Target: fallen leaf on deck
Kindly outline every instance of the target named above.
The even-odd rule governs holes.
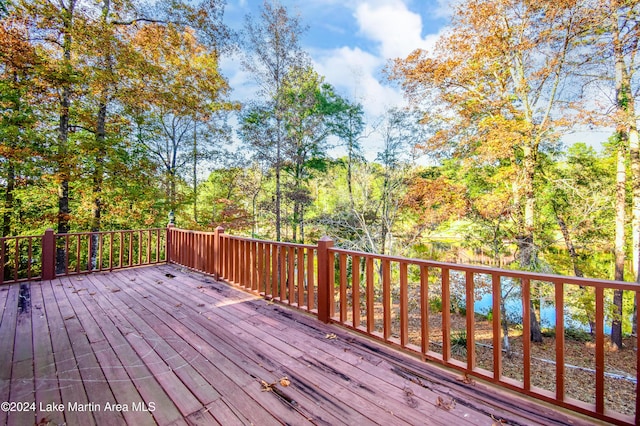
[[[286,387],[290,386],[291,382],[290,381],[287,377],[284,377],[279,380],[281,381],[279,381],[282,386]]]
[[[117,288],[116,289],[112,289],[111,292],[114,293],[121,291],[121,289]]]
[[[136,280],[135,276],[134,278],[130,278],[130,281],[135,281]]]
[[[436,402],[436,406],[440,408],[442,408],[448,411],[454,408],[456,404],[454,399],[453,398],[448,402],[447,402],[440,396],[438,396]]]
[[[173,275],[169,273],[168,273],[164,275],[168,278],[175,278],[175,275]]]
[[[84,279],[81,277],[77,277],[76,279],[77,281],[81,281]]]
[[[475,382],[476,383],[471,377],[466,374],[464,376],[456,379],[456,380],[464,383],[470,385],[475,386]]]
[[[266,300],[266,304],[269,305],[273,305],[275,303],[272,299],[270,300]]]
[[[90,292],[89,295],[91,296],[93,296],[97,293],[93,292]]]
[[[176,307],[181,307],[182,305],[182,303],[179,303],[174,306]]]
[[[261,383],[262,391],[265,392],[273,391],[273,390],[276,385],[276,383],[267,383],[266,381],[262,380],[261,379]]]
[[[203,303],[201,303],[196,306],[198,307],[205,307],[205,304]]]
[[[64,318],[65,321],[68,320],[75,318],[75,315],[71,315]]]
[[[337,339],[337,335],[333,333],[330,333],[325,336],[326,339]]]
[[[163,284],[163,281],[159,280],[158,281],[157,279],[156,284]]]

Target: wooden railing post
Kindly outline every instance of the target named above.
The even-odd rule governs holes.
[[[56,250],[54,230],[49,228],[45,232],[43,236],[41,257],[42,269],[41,276],[42,280],[51,280],[55,278],[56,274],[55,268],[56,258]]]
[[[222,226],[218,226],[214,231],[213,252],[214,277],[217,281],[220,278],[222,254],[221,241],[221,234],[224,234],[224,229]]]
[[[165,249],[166,257],[166,261],[167,263],[171,263],[172,259],[172,236],[175,225],[174,225],[170,223],[167,227],[166,247]]]
[[[333,246],[333,242],[329,237],[325,236],[319,240],[317,252],[318,264],[317,274],[318,296],[318,319],[324,323],[328,323],[330,318],[330,292],[333,291],[333,281],[332,277],[334,272],[333,270],[334,266],[329,264],[329,249]]]

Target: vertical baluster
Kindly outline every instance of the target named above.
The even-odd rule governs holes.
[[[407,270],[408,266],[406,262],[400,262],[400,336],[401,346],[404,347],[409,343],[408,338],[409,331],[408,330],[408,276]]]
[[[605,346],[604,323],[604,289],[599,286],[595,288],[595,346],[595,368],[596,372],[595,381],[595,403],[596,413],[603,414],[605,409],[604,402],[604,397],[605,383],[604,379],[605,365]]]
[[[492,320],[493,361],[493,367],[494,381],[499,381],[502,375],[502,361],[501,338],[501,319],[500,315],[501,291],[501,287],[500,276],[495,272],[491,274],[492,280],[492,311],[493,315]]]
[[[347,256],[343,253],[339,253],[339,289],[340,295],[339,308],[340,322],[345,324],[347,317],[347,271],[346,262]]]
[[[7,243],[7,239],[3,237],[4,238],[0,238],[0,269],[1,267],[0,274],[0,284],[4,284],[5,278],[6,253]],[[55,249],[53,255],[55,256]],[[55,270],[55,265],[54,268]]]
[[[267,295],[265,273],[265,249],[264,251],[265,244],[258,241],[257,248],[257,262],[258,284],[258,292],[265,296]]]
[[[16,237],[15,240],[15,247],[14,272],[13,270],[14,281],[18,281],[19,263],[20,258],[20,254],[19,247],[20,237]]]
[[[474,303],[474,276],[472,271],[466,271],[465,279],[466,301],[466,325],[467,347],[467,370],[472,372],[476,365],[475,336],[475,326]]]
[[[77,243],[76,252],[76,273],[80,273],[81,261],[81,235],[79,234],[77,235],[76,236],[76,245]]]
[[[294,288],[295,284],[294,261],[295,257],[294,256],[294,247],[290,246],[287,251],[288,273],[287,271],[288,289],[288,302],[290,305],[295,302],[295,293]]]
[[[279,289],[278,285],[279,279],[278,274],[279,276],[278,261],[278,247],[275,243],[271,243],[271,290],[272,298],[279,298]]]
[[[306,277],[307,281],[307,311],[314,309],[315,288],[314,279],[315,275],[314,266],[314,248],[306,248],[307,256],[307,273]]]
[[[65,254],[64,259],[65,265],[65,274],[68,275],[69,273],[69,262],[70,242],[70,238],[69,234],[65,234],[64,238],[65,242]]]
[[[561,282],[554,282],[555,289],[556,315],[556,396],[557,401],[564,401],[565,394],[564,383],[564,372],[565,368],[564,351],[564,284]]]
[[[367,256],[366,261],[366,305],[367,327],[367,331],[370,335],[375,329],[374,320],[374,270],[374,260],[372,256]]]
[[[113,270],[113,266],[114,260],[113,261],[114,255],[114,232],[110,232],[110,238],[109,257],[109,271]]]
[[[281,245],[279,248],[279,287],[280,301],[283,302],[287,299],[286,291],[287,291],[286,262],[286,256],[287,248]]]
[[[329,317],[334,319],[335,315],[335,252],[329,250],[328,259],[328,263],[330,271],[329,278],[329,292],[328,296],[329,306]]]
[[[259,264],[261,261],[258,251],[259,242],[252,242],[252,259],[253,279],[252,290],[260,295],[261,290],[260,281]]]
[[[119,268],[123,268],[124,250],[124,234],[121,230],[118,237],[120,237],[119,242]]]
[[[132,266],[133,264],[133,239],[134,235],[133,231],[129,231],[131,232],[128,232],[129,238],[129,245],[128,262],[128,266]]]
[[[522,278],[522,292],[523,314],[523,375],[524,373],[523,382],[524,390],[528,392],[531,388],[531,338],[530,340],[531,332],[531,284],[529,278]]]
[[[428,279],[428,267],[424,265],[420,265],[420,295],[421,317],[421,350],[423,355],[429,351],[429,302]]]
[[[383,335],[385,341],[389,339],[391,334],[391,300],[390,277],[390,260],[384,259],[383,261],[382,259],[383,277],[382,289],[383,293]]]
[[[360,327],[361,320],[360,315],[360,256],[354,255],[352,259],[352,310],[353,326],[356,328]]]
[[[271,251],[272,249],[270,244],[266,243],[264,245],[265,260],[264,258],[264,268],[265,290],[265,296],[269,298],[273,298],[272,283],[272,276],[273,270],[271,267]]]
[[[99,271],[102,271],[103,267],[103,251],[104,237],[104,233],[99,233],[98,236],[98,255],[97,266]]]
[[[16,237],[15,242],[15,247],[14,272],[14,281],[18,281],[19,275],[19,270],[20,252],[19,245],[21,237]]]
[[[450,273],[449,269],[445,268],[441,268],[442,302],[442,355],[443,361],[448,362],[451,356],[450,343],[450,331],[451,327],[450,306],[450,287],[449,283]]]
[[[27,279],[31,280],[32,276],[32,264],[33,248],[32,243],[33,239],[32,238],[28,238],[28,249],[27,270]]]
[[[153,230],[148,230],[147,233],[147,245],[146,260],[146,264],[151,264],[152,262],[152,238]]]
[[[297,258],[297,288],[298,290],[297,303],[298,309],[305,305],[304,290],[305,265],[304,258],[304,248],[299,246],[296,250]]]

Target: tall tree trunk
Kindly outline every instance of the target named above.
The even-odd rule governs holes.
[[[198,221],[197,198],[198,193],[197,180],[197,165],[198,161],[197,140],[197,123],[195,117],[193,119],[194,123],[193,142],[193,204],[193,215],[194,221],[197,225]]]
[[[520,267],[524,269],[530,269],[537,263],[534,239],[534,228],[535,224],[534,220],[535,202],[534,182],[536,159],[536,155],[535,150],[528,143],[523,146],[524,156],[523,172],[524,206],[522,226],[522,233],[517,239]],[[540,305],[533,296],[533,285],[532,288],[532,297],[530,297],[530,327],[531,333],[530,338],[532,342],[540,343],[543,341],[540,322]]]
[[[102,203],[102,194],[104,178],[104,163],[106,155],[106,127],[107,107],[106,94],[103,95],[98,111],[95,138],[96,145],[95,162],[93,174],[93,200],[91,232],[95,233],[91,235],[91,246],[90,261],[91,269],[96,269],[98,266],[98,254],[99,236],[97,232],[101,231]]]
[[[8,159],[7,166],[7,170],[4,206],[5,210],[3,216],[3,226],[2,235],[3,237],[10,236],[12,232],[12,219],[14,204],[15,175],[14,159]]]
[[[619,123],[617,131],[618,139],[616,170],[616,190],[615,245],[614,249],[615,257],[615,280],[624,280],[625,241],[626,199],[626,147],[629,136],[627,123]],[[628,98],[630,90],[628,86],[629,80],[626,70],[623,47],[620,38],[620,29],[618,25],[617,9],[614,17],[613,44],[615,63],[616,108],[623,118],[628,113],[630,100]],[[611,340],[618,348],[622,348],[622,308],[623,294],[622,290],[614,290],[614,304],[615,310],[612,322]]]
[[[578,255],[574,245],[568,228],[564,220],[559,213],[556,204],[552,200],[552,205],[557,223],[560,229],[564,239],[565,245],[569,253],[575,277],[583,277],[583,273],[578,264]]]
[[[68,136],[70,115],[71,93],[70,81],[65,81],[62,84],[59,106],[58,147],[57,151],[58,183],[58,205],[57,228],[58,234],[64,234],[70,231],[69,221],[70,217],[69,194],[70,166],[70,160],[68,157]],[[70,77],[72,69],[71,60],[73,16],[76,0],[69,0],[68,6],[62,11],[63,15],[63,64],[67,78]],[[66,255],[64,247],[61,240],[57,246],[56,255],[56,273],[62,273],[65,269],[65,259]]]
[[[615,245],[614,249],[615,259],[615,280],[624,281],[625,242],[625,218],[626,196],[626,167],[625,163],[626,151],[625,147],[626,143],[626,135],[622,129],[618,134],[619,135],[617,159],[616,186],[616,207],[615,230]],[[622,310],[623,290],[615,290],[613,303],[615,310],[612,322],[611,339],[612,343],[622,349]]]

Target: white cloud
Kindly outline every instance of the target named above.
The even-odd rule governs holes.
[[[401,57],[405,57],[414,50],[418,48],[427,49],[435,43],[438,35],[430,35],[422,38],[423,24],[420,14],[409,10],[406,4],[400,0],[388,0],[383,2],[362,2],[355,8],[355,16],[360,30],[360,34],[377,43],[379,47],[379,52],[382,57],[391,59]]]

